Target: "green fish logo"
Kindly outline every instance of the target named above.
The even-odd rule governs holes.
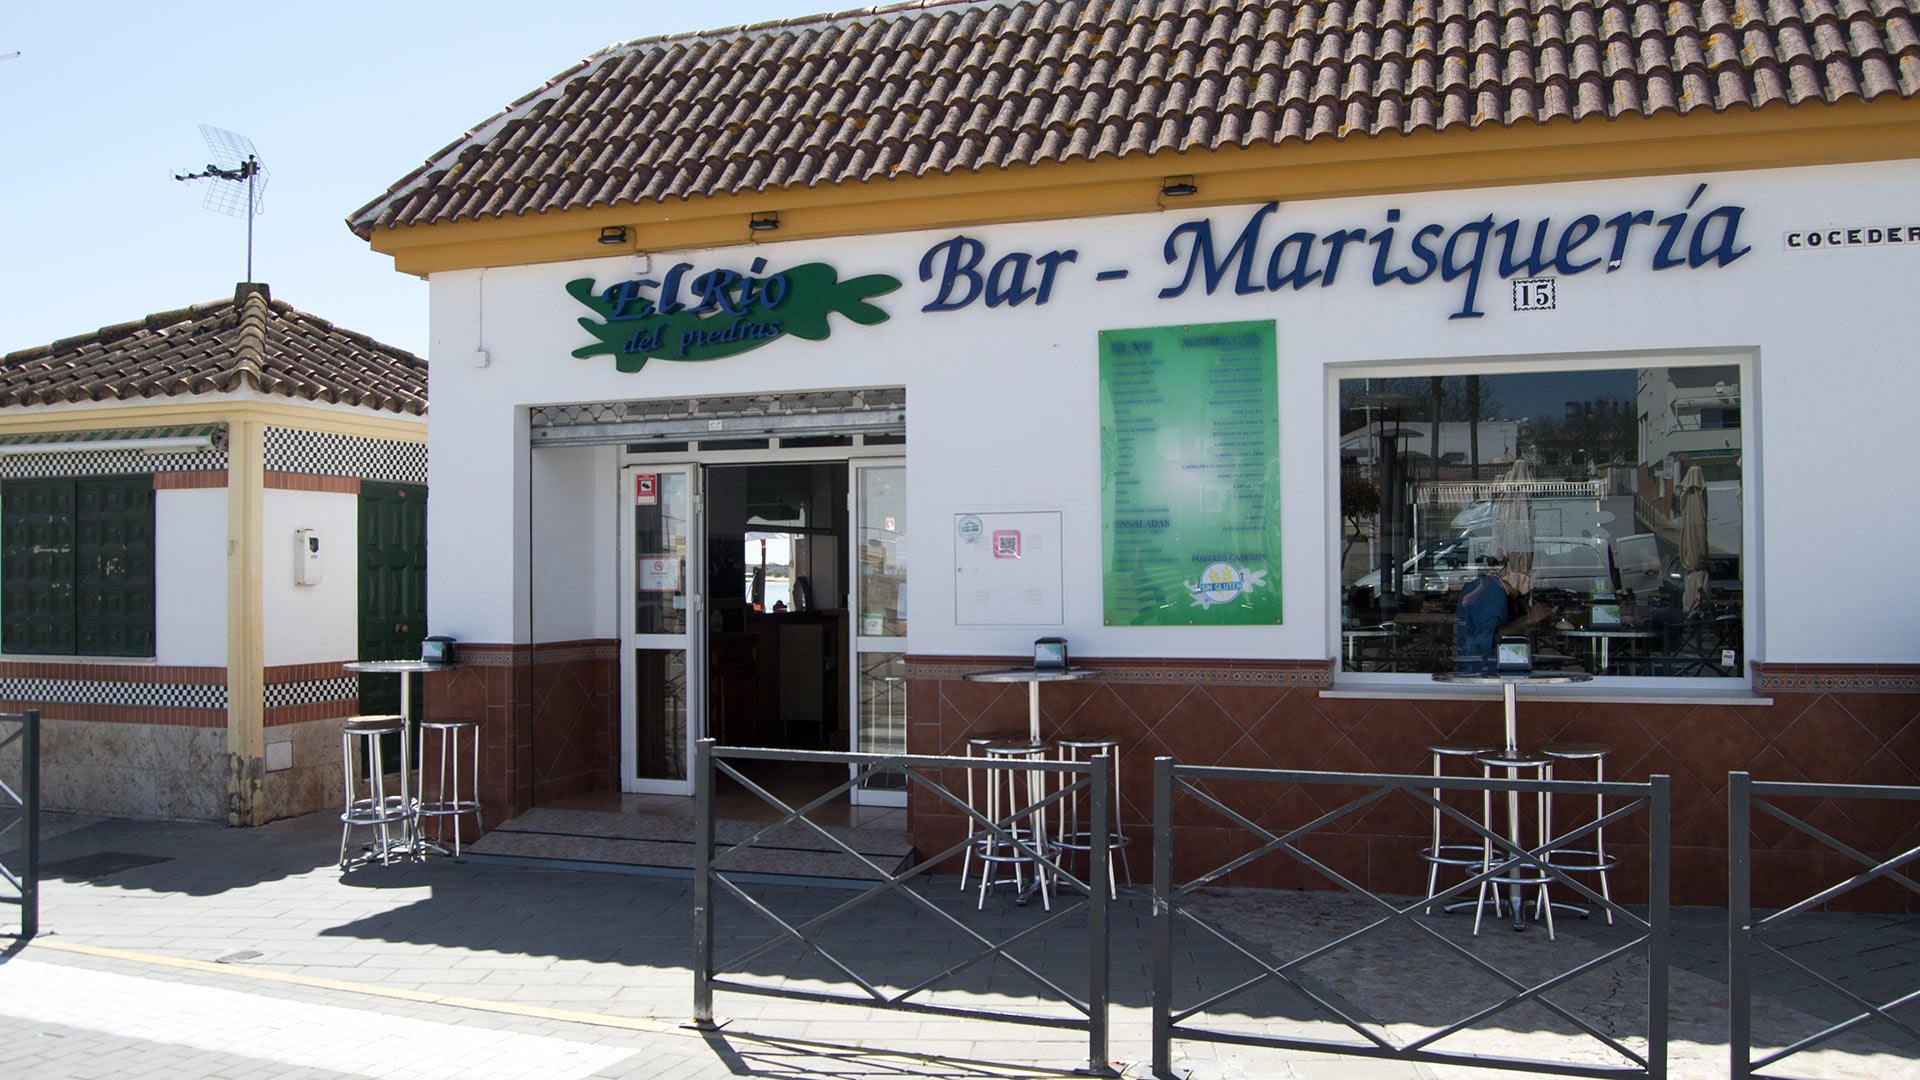
[[[832,333],[828,315],[837,313],[862,326],[888,321],[888,312],[867,300],[900,289],[899,279],[879,273],[840,281],[836,269],[824,263],[807,263],[764,277],[756,275],[764,263],[755,259],[755,276],[720,268],[686,281],[691,264],[676,264],[660,282],[640,278],[600,288],[592,277],[568,281],[565,291],[601,317],[577,319],[597,340],[572,352],[575,358],[612,355],[620,372],[638,372],[650,358],[698,363],[738,355],[789,335],[812,341],[824,340]],[[690,303],[680,300],[684,289]]]

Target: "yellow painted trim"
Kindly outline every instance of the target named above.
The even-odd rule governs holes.
[[[698,1038],[698,1033],[677,1024],[651,1019],[594,1013],[517,1002],[465,997],[280,971],[61,941],[42,935],[29,941],[29,948],[200,973],[234,979],[313,988],[504,1015],[534,1018],[687,1038]]]
[[[394,257],[396,269],[413,274],[743,244],[764,236],[781,241],[1173,210],[1276,200],[1297,201],[1381,194],[1920,158],[1920,101],[1882,100],[1685,116],[1632,117],[1374,137],[1361,136],[1212,152],[1130,157],[677,201],[377,230],[370,241],[374,250]],[[1192,175],[1200,190],[1196,196],[1168,200],[1158,190],[1167,175]],[[751,213],[777,210],[782,227],[775,233],[752,234],[745,225]],[[612,225],[628,226],[632,238],[624,247],[598,244],[599,229]]]
[[[202,403],[90,408],[75,406],[56,411],[24,410],[0,413],[0,434],[79,433],[135,427],[168,427],[256,420],[269,426],[372,438],[422,443],[427,442],[427,420],[423,417],[364,414],[267,402],[210,402]]]
[[[264,468],[264,422],[250,418],[230,421],[228,431],[227,671],[228,675],[229,825],[247,826],[264,824],[264,709],[262,552]]]

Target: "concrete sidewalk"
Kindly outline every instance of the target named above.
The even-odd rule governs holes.
[[[1088,1064],[1085,1032],[724,992],[715,1010],[731,1022],[718,1033],[691,1032],[692,884],[688,879],[446,859],[337,871],[338,821],[325,813],[254,829],[53,816],[46,827],[41,936],[0,965],[0,1076],[457,1077],[1033,1077],[1069,1075]],[[1345,897],[1241,892],[1202,897],[1200,910],[1226,937],[1184,932],[1176,944],[1182,1002],[1256,974],[1237,949],[1291,957],[1356,925],[1362,910]],[[1437,1007],[1472,1000],[1470,973],[1414,946],[1384,938],[1301,974],[1322,998],[1379,1021],[1399,1036],[1436,1023]],[[1676,913],[1672,1076],[1726,1076],[1724,912],[1688,908]],[[973,945],[896,897],[835,921],[834,950],[872,980],[902,986],[960,965]],[[1804,933],[1809,954],[1865,977],[1858,993],[1920,986],[1920,920],[1822,915]],[[1177,1071],[1203,1079],[1243,1076],[1381,1079],[1515,1074],[1177,1041]],[[1130,1076],[1149,1073],[1150,903],[1137,889],[1114,907],[1110,1060]],[[1559,941],[1499,929],[1472,939],[1467,916],[1435,918],[1448,937],[1503,963],[1579,962],[1623,940],[1624,928],[1561,919]],[[1471,1033],[1474,1052],[1579,1061],[1596,1046],[1536,1006],[1524,1006]],[[964,970],[931,1000],[1058,1017],[1069,1014],[1012,964],[994,960]],[[1269,984],[1204,1019],[1209,1025],[1353,1040],[1300,996]],[[1855,1034],[1794,1072],[1831,1076],[1920,1077],[1920,1043]],[[1018,942],[1017,957],[1073,994],[1085,992],[1084,920],[1069,917]],[[1779,971],[1763,981],[1762,1021],[1795,1036],[1819,1029],[1818,1015],[1848,1016],[1846,1002],[1821,1002],[1804,980]],[[922,895],[996,942],[1041,923],[1046,913],[993,896],[980,914],[947,877],[926,884]],[[737,979],[802,989],[842,989],[846,981],[819,959],[789,944],[746,962]],[[1614,964],[1568,994],[1591,998],[1599,1021],[1628,1043],[1646,1020],[1633,1012],[1632,970]],[[787,919],[806,919],[859,896],[851,890],[762,885],[753,892]],[[741,901],[716,900],[720,958],[737,957],[773,931]]]

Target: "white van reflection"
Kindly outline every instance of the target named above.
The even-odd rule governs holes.
[[[1533,573],[1535,591],[1556,590],[1588,595],[1629,589],[1638,594],[1660,586],[1663,566],[1654,534],[1638,534],[1611,541],[1601,537],[1537,537],[1534,542]],[[1502,564],[1488,532],[1474,532],[1447,537],[1422,546],[1402,566],[1400,590],[1402,597],[1439,596],[1460,590],[1480,574]],[[1381,574],[1377,569],[1356,580],[1354,587],[1378,596]]]

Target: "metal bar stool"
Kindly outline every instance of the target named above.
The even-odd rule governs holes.
[[[969,736],[965,741],[965,756],[969,758],[986,758],[986,748],[992,745],[1015,740],[1017,736],[1009,731]],[[959,885],[960,892],[966,891],[970,864],[981,846],[979,825],[970,815],[967,821],[967,844],[964,850],[962,872]],[[977,812],[986,813],[986,808],[976,799],[975,768],[970,767],[965,770],[966,805]]]
[[[460,856],[462,843],[461,818],[469,814],[475,818],[477,832],[485,831],[477,789],[481,740],[479,721],[472,719],[436,719],[423,721],[417,725],[419,742],[416,759],[419,770],[415,791],[419,800],[418,813],[422,845],[441,854],[449,854],[442,845],[444,820],[451,817],[453,828],[453,856]],[[428,751],[427,737],[430,732],[438,737],[437,781],[432,798],[428,797],[427,772]],[[469,740],[468,768],[463,782],[459,742],[463,732]],[[424,837],[427,818],[434,818],[434,837],[430,844]]]
[[[396,852],[410,856],[414,850],[417,804],[409,789],[410,760],[404,720],[399,715],[374,715],[349,718],[342,729],[342,752],[344,793],[339,863],[342,870],[377,859],[384,865],[390,864]],[[388,793],[383,738],[390,735],[399,735],[400,757],[397,794]],[[349,860],[347,853],[351,830],[357,826],[373,828],[377,833],[358,859]],[[367,774],[365,795],[361,794],[358,776],[363,764]],[[399,830],[398,840],[392,833]]]
[[[1038,805],[1046,797],[1047,775],[1041,771],[991,767],[986,770],[984,815],[1006,834],[984,831],[978,836],[978,856],[983,864],[977,908],[983,908],[986,892],[991,885],[1009,883],[1004,879],[998,880],[1002,866],[1011,869],[1017,904],[1024,905],[1035,890],[1040,894],[1045,908],[1050,911],[1049,876],[1041,859],[1049,846],[1045,808]],[[994,762],[1045,761],[1049,748],[1045,742],[1021,738],[986,745],[983,756]],[[1025,874],[1032,869],[1030,882]]]
[[[1085,761],[1104,753],[1109,756],[1111,764],[1112,820],[1109,824],[1107,848],[1110,854],[1117,849],[1130,887],[1133,883],[1125,852],[1132,839],[1121,830],[1120,811],[1120,745],[1118,739],[1101,737],[1059,740],[1059,760],[1072,762]],[[1082,821],[1083,811],[1078,791],[1063,801],[1058,817],[1058,828],[1053,846],[1059,850],[1092,853],[1091,821]],[[1112,858],[1107,863],[1110,896],[1117,897],[1117,881]],[[1062,775],[1062,782],[1072,782],[1071,774]]]
[[[1484,840],[1474,843],[1448,843],[1444,841],[1442,828],[1443,812],[1436,804],[1432,809],[1430,843],[1420,851],[1420,856],[1429,866],[1424,914],[1432,914],[1432,901],[1438,891],[1439,874],[1442,866],[1478,870],[1486,866],[1486,844]],[[1444,763],[1449,760],[1459,760],[1471,763],[1480,756],[1500,749],[1496,743],[1465,740],[1447,740],[1428,745],[1432,761],[1432,775],[1437,778],[1445,775]],[[1445,906],[1446,911],[1462,910],[1473,905],[1473,901],[1462,900]],[[1437,804],[1442,796],[1442,791],[1436,788],[1431,792]]]
[[[1538,887],[1537,906],[1543,911],[1550,939],[1554,939],[1553,908],[1548,896],[1549,875],[1543,867],[1517,864],[1518,855],[1504,855],[1496,864],[1492,838],[1483,838],[1484,871],[1499,871],[1481,882],[1473,933],[1479,933],[1488,887],[1493,887],[1496,915],[1502,906],[1498,887],[1508,886],[1508,909],[1515,930],[1525,929],[1527,915],[1520,896],[1526,887]],[[1504,770],[1508,780],[1546,778],[1553,760],[1533,751],[1505,749],[1475,757],[1489,780],[1496,768]],[[1513,849],[1531,851],[1524,843],[1520,793],[1514,789],[1506,792],[1506,833]],[[1546,793],[1535,795],[1535,819],[1541,860],[1548,840]],[[1483,823],[1490,834],[1494,829],[1492,788],[1483,791]]]
[[[1604,842],[1604,826],[1594,829],[1591,847],[1555,847],[1549,850],[1546,857],[1548,864],[1559,870],[1571,873],[1592,873],[1598,876],[1601,896],[1611,903],[1609,871],[1618,865],[1618,857],[1607,853]],[[1591,761],[1596,784],[1604,782],[1604,764],[1611,747],[1595,743],[1554,743],[1543,747],[1540,753],[1551,760],[1545,773],[1548,779],[1553,779],[1555,762]],[[1549,793],[1544,819],[1547,825],[1546,836],[1552,837],[1552,801]],[[1594,795],[1594,821],[1605,815],[1603,795]],[[1563,904],[1558,906],[1577,912],[1583,919],[1591,914],[1583,905]],[[1609,926],[1615,921],[1610,905],[1606,913]]]

